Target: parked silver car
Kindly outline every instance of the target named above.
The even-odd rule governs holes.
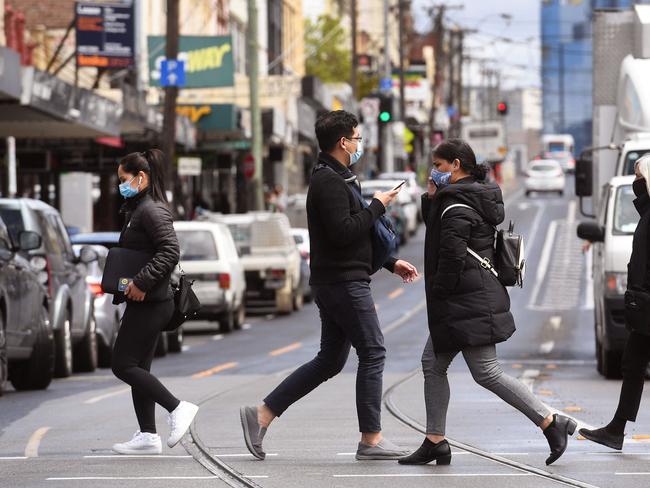
[[[24,252],[24,256],[28,259],[32,269],[37,272],[40,280],[48,291],[50,302],[50,319],[54,331],[55,343],[55,377],[68,377],[74,369],[78,371],[93,371],[97,364],[96,329],[93,314],[94,297],[86,284],[86,264],[98,259],[96,253],[90,248],[83,248],[79,257],[75,256],[69,237],[59,213],[56,209],[39,200],[27,199],[0,199],[0,216],[5,223],[14,246],[19,242],[21,231],[32,231],[38,233],[43,239],[39,248]]]

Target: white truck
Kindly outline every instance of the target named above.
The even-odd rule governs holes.
[[[462,123],[461,136],[473,149],[479,161],[494,165],[503,161],[507,153],[506,136],[504,123],[500,121],[487,121],[483,122],[471,121]]]
[[[575,168],[574,150],[575,144],[573,136],[569,134],[546,134],[542,136],[543,156],[546,159],[553,159],[559,162],[563,169],[566,173],[573,172]]]
[[[578,227],[578,236],[593,243],[593,257],[595,336],[599,372],[607,377],[620,377],[621,356],[627,336],[624,320],[624,294],[627,282],[627,265],[631,252],[631,234],[634,230],[627,214],[631,208],[630,188],[635,161],[650,150],[650,33],[650,5],[637,5],[631,10],[595,10],[593,18],[593,147],[585,149],[576,163],[576,193],[580,198],[581,213],[596,220],[582,223]],[[594,215],[587,214],[583,207],[583,197],[591,197]],[[620,212],[625,212],[625,229],[620,228]],[[634,216],[634,228],[639,214]]]

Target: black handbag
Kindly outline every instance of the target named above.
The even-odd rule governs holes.
[[[175,307],[172,317],[168,323],[163,329],[165,331],[172,331],[176,329],[186,321],[195,317],[201,308],[201,304],[192,289],[193,281],[188,280],[181,268],[178,284],[172,286],[174,293],[174,303]]]
[[[650,336],[650,294],[644,291],[635,289],[628,289],[625,293],[624,299],[625,303],[625,321],[627,329],[641,334]]]

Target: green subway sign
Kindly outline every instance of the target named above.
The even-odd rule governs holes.
[[[178,60],[185,61],[186,82],[184,88],[200,88],[229,87],[234,85],[234,65],[231,36],[180,36]],[[153,87],[160,87],[160,74],[161,64],[165,57],[165,36],[148,36],[149,84]]]

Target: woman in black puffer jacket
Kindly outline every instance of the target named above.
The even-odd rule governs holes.
[[[131,386],[135,412],[140,428],[130,441],[113,445],[113,451],[122,454],[161,454],[162,448],[160,436],[156,433],[155,416],[155,403],[163,406],[169,413],[171,432],[167,442],[169,447],[176,445],[188,429],[198,409],[196,405],[177,399],[150,373],[150,369],[159,335],[170,320],[174,311],[173,295],[170,285],[170,277],[179,259],[179,246],[167,200],[164,184],[164,157],[161,151],[153,149],[140,153],[131,153],[121,160],[118,167],[121,194],[126,200],[121,210],[125,218],[119,242],[119,247],[151,253],[151,260],[134,277],[124,293],[124,298],[115,295],[114,304],[125,300],[127,304],[113,352],[112,369],[117,377]]]
[[[515,331],[508,293],[496,276],[481,266],[476,258],[469,254],[468,248],[494,263],[495,227],[504,220],[504,206],[500,188],[495,184],[486,182],[487,167],[478,164],[470,146],[462,140],[450,139],[437,146],[433,153],[434,168],[427,192],[422,199],[422,211],[426,227],[425,248],[425,285],[430,335],[422,357],[422,363],[425,380],[425,398],[427,417],[427,435],[421,447],[411,455],[400,460],[400,464],[425,464],[435,460],[441,465],[451,462],[451,451],[445,437],[446,417],[450,394],[446,371],[457,354],[461,352],[475,381],[523,413],[543,430],[552,451],[546,464],[551,464],[561,456],[566,448],[569,435],[575,431],[576,423],[567,417],[552,414],[520,381],[505,374],[498,363],[495,344],[507,340]]]

